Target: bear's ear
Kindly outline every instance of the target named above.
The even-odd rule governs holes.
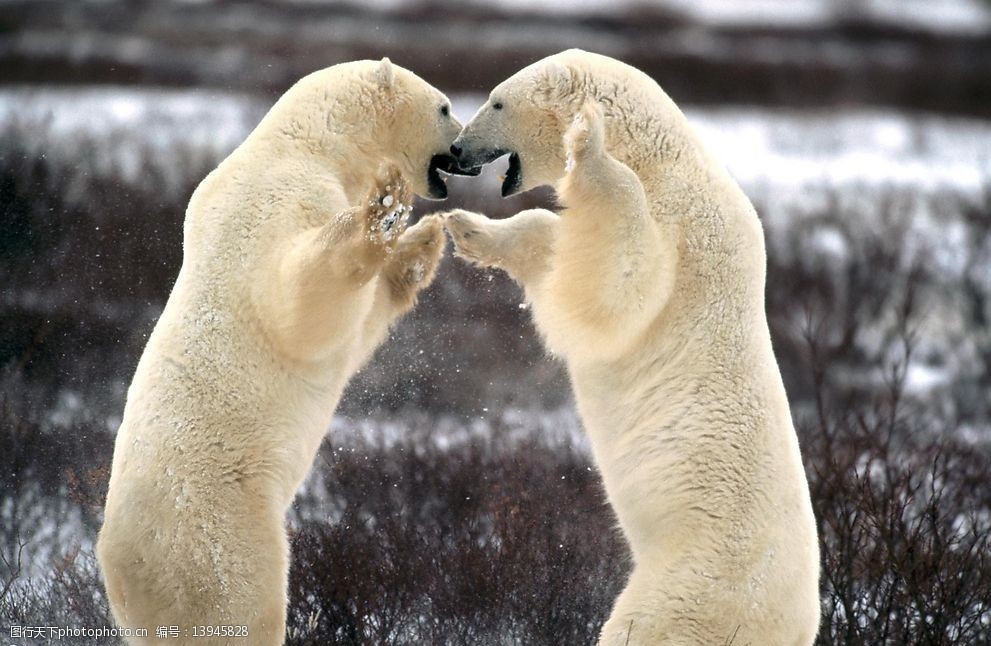
[[[394,74],[393,67],[389,58],[388,57],[384,57],[377,66],[375,73],[375,78],[380,88],[387,89],[392,87],[394,80]]]

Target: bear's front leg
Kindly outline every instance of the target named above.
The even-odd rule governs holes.
[[[558,188],[565,210],[561,216],[552,268],[538,297],[534,299],[534,313],[548,343],[557,354],[585,360],[610,360],[628,351],[664,307],[673,289],[677,248],[674,230],[662,229],[652,216],[644,185],[633,170],[610,155],[606,149],[604,116],[598,106],[590,103],[583,107],[564,137],[567,164],[565,176]]]
[[[382,266],[375,291],[373,304],[365,319],[361,334],[360,349],[355,355],[356,364],[353,369],[359,368],[384,339],[389,328],[395,321],[414,306],[419,292],[430,284],[435,276],[443,253],[445,242],[441,220],[437,215],[428,215],[401,234]]]
[[[445,226],[452,238],[456,255],[482,267],[496,267],[504,270],[524,288],[538,282],[547,272],[553,252],[556,233],[560,218],[552,212],[544,209],[534,209],[522,211],[511,217],[503,220],[492,220],[481,214],[459,209],[445,213]]]
[[[442,257],[445,243],[441,218],[436,213],[423,218],[415,225],[402,233],[384,264],[381,274],[383,286],[387,291],[393,309],[392,316],[399,316],[413,307],[420,290],[432,282]]]
[[[300,360],[318,360],[363,332],[362,327],[375,298],[372,279],[386,266],[404,232],[412,195],[398,168],[392,167],[381,172],[369,193],[361,202],[330,217],[326,224],[301,232],[284,248],[275,253],[271,270],[259,274],[254,286],[255,308],[278,348],[287,355]]]
[[[351,280],[355,286],[364,285],[381,269],[394,250],[405,230],[413,196],[406,181],[397,167],[389,166],[381,170],[364,200],[356,207],[346,210],[328,222],[322,229],[316,239],[316,252],[325,257],[326,263],[333,273]]]

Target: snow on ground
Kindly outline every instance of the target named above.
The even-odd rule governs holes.
[[[475,416],[467,418],[451,415],[429,420],[430,433],[427,439],[444,452],[477,441],[485,442],[497,438],[502,445],[516,445],[534,441],[544,446],[553,447],[571,446],[587,453],[591,449],[572,406],[568,405],[550,410],[535,408],[502,408],[494,410],[485,409]],[[409,439],[411,424],[409,420],[356,419],[338,415],[331,424],[330,437],[334,438],[334,444],[343,449],[354,446],[371,445],[388,449]]]
[[[944,191],[963,196],[978,196],[991,178],[991,121],[875,110],[815,111],[728,107],[685,110],[701,138],[752,196],[789,209],[818,198],[809,193],[816,188],[896,188],[932,197]],[[236,93],[130,88],[57,88],[15,87],[0,89],[0,130],[20,129],[48,155],[72,160],[85,159],[95,173],[119,172],[125,181],[137,180],[148,155],[158,170],[166,171],[194,151],[216,159],[224,155],[245,137],[269,107],[266,101]],[[466,121],[485,99],[480,95],[454,95],[454,111]]]
[[[452,415],[418,419],[416,415],[393,419],[334,417],[325,439],[335,454],[361,452],[370,447],[386,452],[399,447],[416,446],[418,451],[432,445],[443,452],[456,452],[467,445],[497,446],[502,450],[535,445],[561,451],[572,450],[591,459],[591,448],[574,407],[569,405],[550,410],[511,408],[484,412],[479,416],[466,418]],[[296,508],[296,519],[305,520],[315,513],[324,519],[328,510],[335,509],[333,492],[329,491],[319,470],[313,469],[297,493],[310,502]]]
[[[235,147],[261,118],[265,106],[238,94],[208,91],[90,87],[47,89],[14,86],[0,90],[0,132],[21,131],[20,141],[27,144],[29,156],[41,153],[54,161],[62,160],[87,165],[86,173],[97,176],[117,177],[129,183],[139,183],[149,164],[165,179],[168,189],[181,189],[185,182],[184,171],[196,161],[210,160],[211,165]]]
[[[991,122],[929,115],[910,115],[874,110],[817,112],[772,111],[752,109],[720,108],[688,111],[688,117],[704,141],[727,165],[736,178],[745,185],[808,187],[815,185],[884,185],[930,193],[945,189],[970,195],[981,190],[991,174]]]
[[[991,121],[869,109],[826,111],[743,107],[687,108],[685,114],[701,139],[745,189],[750,197],[775,213],[818,211],[839,192],[861,198],[880,190],[903,191],[920,198],[935,199],[947,194],[970,200],[980,198],[991,182]],[[452,99],[456,114],[465,122],[485,100],[483,96],[460,95]]]

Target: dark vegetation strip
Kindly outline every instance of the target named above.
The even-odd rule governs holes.
[[[383,13],[347,6],[250,1],[194,4],[161,2],[65,3],[37,0],[0,5],[0,78],[17,83],[101,83],[223,87],[278,95],[303,74],[338,62],[387,55],[424,76],[429,82],[452,91],[485,91],[527,64],[559,50],[578,46],[626,60],[651,75],[680,103],[709,104],[739,103],[781,106],[885,105],[960,114],[991,116],[991,34],[947,34],[870,20],[854,11],[825,25],[813,27],[717,27],[695,24],[677,15],[644,4],[619,13],[593,17],[510,14],[491,8],[417,2]]]

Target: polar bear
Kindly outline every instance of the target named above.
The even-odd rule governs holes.
[[[151,637],[131,643],[154,642],[157,626],[178,626],[180,639],[171,634],[168,643],[219,643],[281,644],[284,640],[289,550],[283,517],[308,471],[347,380],[383,340],[390,325],[413,305],[419,289],[431,282],[446,242],[441,221],[432,215],[405,229],[412,192],[437,199],[447,194],[438,169],[456,170],[447,151],[461,128],[446,97],[417,76],[385,60],[340,64],[304,77],[279,100],[245,141],[198,186],[191,199],[184,224],[184,259],[177,281],[137,367],[116,441],[104,522],[96,548],[113,614],[122,627],[148,630]]]
[[[509,168],[502,186],[504,196],[544,184],[554,184],[564,209],[560,215],[535,208],[501,221],[457,209],[444,216],[458,254],[480,265],[502,268],[524,288],[534,319],[550,350],[565,359],[577,401],[608,496],[633,553],[634,569],[600,635],[600,645],[800,645],[813,644],[819,621],[817,535],[809,494],[785,392],[773,352],[764,308],[765,250],[760,222],[743,192],[697,140],[679,109],[650,77],[616,60],[572,49],[533,64],[497,86],[451,147],[463,166],[479,166],[509,152]]]

